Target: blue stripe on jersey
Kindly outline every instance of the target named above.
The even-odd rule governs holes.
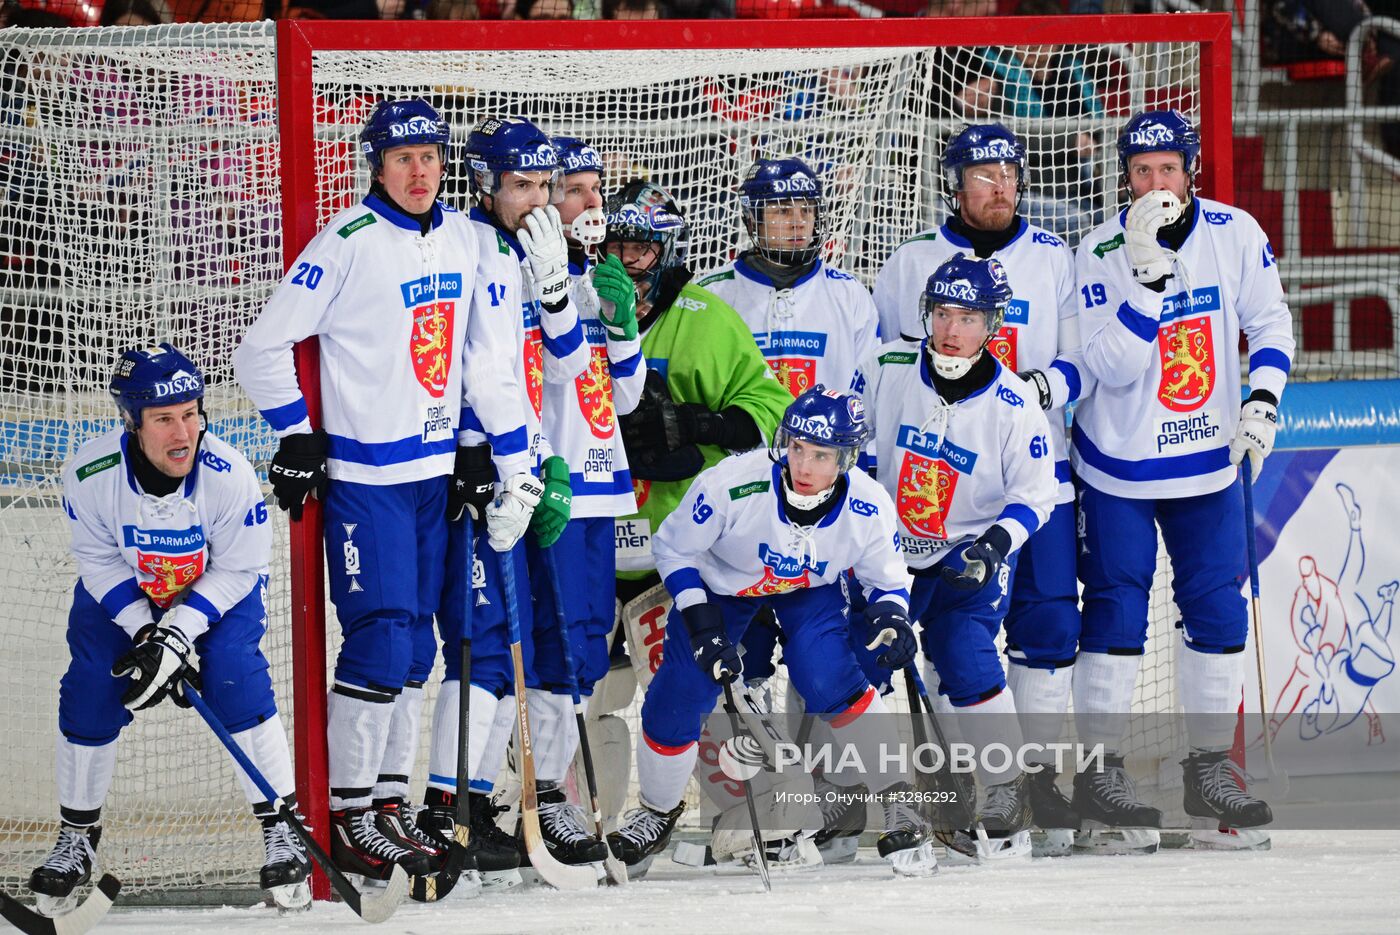
[[[1054,475],[1057,483],[1067,483],[1071,481],[1071,472],[1068,460],[1060,460],[1055,463],[1054,468]]]
[[[1076,366],[1064,360],[1056,360],[1050,365],[1051,369],[1059,371],[1065,378],[1069,393],[1067,403],[1077,401],[1082,391],[1082,378]]]
[[[909,598],[907,590],[903,588],[891,591],[887,591],[872,587],[869,595],[867,598],[867,606],[875,603],[882,599],[895,597],[902,598],[907,606]]]
[[[698,572],[693,568],[682,568],[667,576],[664,581],[666,589],[674,598],[680,595],[683,591],[691,589],[698,589],[704,592],[705,588],[704,582]]]
[[[328,437],[328,457],[342,462],[379,466],[404,463],[442,454],[454,453],[456,446],[455,436],[425,444],[418,434],[394,441],[368,443],[330,433]]]
[[[374,194],[367,194],[363,200],[364,205],[395,226],[421,235],[421,224],[418,220],[407,215]],[[443,223],[443,210],[441,204],[435,201],[431,209],[431,228],[435,229]]]
[[[1111,457],[1101,452],[1085,434],[1080,424],[1076,422],[1072,429],[1074,447],[1087,464],[1117,479],[1133,482],[1141,482],[1207,475],[1230,466],[1228,446],[1191,454],[1133,461]]]
[[[1274,367],[1288,374],[1291,369],[1291,362],[1285,352],[1272,348],[1265,348],[1251,354],[1249,358],[1249,368],[1251,372],[1261,367]]]
[[[1024,527],[1029,535],[1033,535],[1040,525],[1039,521],[1034,511],[1023,504],[1017,503],[1009,503],[1001,512],[997,519],[1000,520],[1005,519],[1015,521]]]
[[[625,469],[614,473],[611,480],[586,481],[582,472],[570,472],[570,488],[573,496],[609,496],[626,494],[631,492],[633,488],[630,471]]]
[[[772,279],[748,264],[742,255],[734,263],[735,270],[748,279],[770,287],[776,288]],[[793,289],[813,278],[824,265],[819,259],[813,265],[811,269],[786,288]]]
[[[262,416],[274,430],[280,431],[285,430],[309,418],[307,406],[304,398],[299,397],[292,402],[285,405],[266,410],[259,410]]]
[[[1116,314],[1119,321],[1132,333],[1145,342],[1155,341],[1158,331],[1158,323],[1133,308],[1125,301],[1120,306]]]
[[[111,589],[101,598],[99,602],[104,611],[115,620],[119,613],[134,602],[145,599],[146,596],[133,576],[118,584]]]
[[[573,328],[556,338],[543,333],[542,340],[544,348],[557,359],[564,359],[578,349],[584,342],[584,333],[580,322],[576,319]],[[555,314],[547,311],[543,314]]]
[[[222,616],[215,606],[206,598],[198,592],[191,590],[187,594],[184,604],[201,613],[212,624],[218,621]]]
[[[474,411],[470,406],[464,405],[460,411],[459,422],[459,430],[472,430],[484,433],[485,431],[484,426],[476,415]]]
[[[486,433],[493,450],[493,454],[500,456],[508,456],[526,451],[528,447],[528,434],[524,425],[502,435],[494,435]]]
[[[615,380],[631,376],[635,373],[644,359],[642,353],[639,351],[619,362],[609,362],[609,373]]]
[[[654,358],[647,358],[647,368],[655,371],[661,376],[663,380],[667,379],[669,367],[669,359],[665,358]]]

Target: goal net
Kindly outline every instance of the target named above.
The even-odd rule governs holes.
[[[231,377],[230,354],[296,252],[332,214],[357,200],[370,181],[355,139],[375,100],[420,95],[442,111],[459,142],[486,115],[524,115],[551,132],[581,137],[600,149],[608,167],[605,190],[636,174],[650,176],[673,193],[693,228],[689,265],[700,273],[730,260],[745,244],[735,188],[743,170],[759,155],[798,155],[824,179],[833,225],[827,255],[868,285],[895,246],[944,217],[938,159],[944,140],[965,122],[1000,118],[1027,141],[1031,164],[1027,215],[1073,243],[1119,203],[1113,136],[1131,111],[1148,106],[1177,106],[1204,126],[1207,193],[1229,195],[1228,19],[1216,15],[1094,20],[1002,20],[740,23],[478,23],[296,23],[0,32],[4,197],[0,211],[0,558],[5,757],[0,758],[0,886],[14,894],[54,841],[58,811],[52,774],[59,678],[67,665],[66,618],[76,573],[61,503],[60,467],[83,441],[116,424],[105,385],[121,348],[170,340],[205,368],[213,429],[265,468],[275,440]],[[103,817],[102,861],[134,894],[256,884],[261,841],[225,754],[194,714],[166,705],[140,714],[122,736],[117,771]],[[286,724],[296,732],[300,802],[324,832],[325,778],[306,758],[324,758],[323,705],[293,711],[294,677],[304,697],[323,700],[325,671],[291,664],[294,638],[332,660],[339,640],[332,607],[292,620],[292,560],[279,543],[272,560],[266,651]],[[1143,668],[1140,701],[1168,711],[1173,703],[1170,639],[1162,639]],[[455,161],[444,199],[464,207],[467,193]],[[1160,586],[1153,602],[1159,638],[1174,611]],[[297,557],[319,576],[321,559],[313,547]],[[285,515],[274,511],[278,543],[289,540]]]

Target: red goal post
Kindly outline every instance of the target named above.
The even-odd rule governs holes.
[[[726,260],[741,242],[736,211],[724,212],[743,163],[764,148],[816,152],[835,207],[837,235],[828,247],[867,282],[892,247],[939,216],[936,163],[940,135],[959,121],[952,68],[965,68],[969,49],[1067,46],[1096,66],[1085,70],[1105,112],[1081,121],[1018,115],[1006,120],[1018,133],[1043,131],[1046,141],[1082,126],[1098,136],[1093,164],[1099,210],[1112,207],[1117,188],[1112,129],[1141,107],[1179,106],[1195,119],[1203,135],[1201,189],[1209,197],[1232,200],[1231,21],[1228,13],[1038,18],[597,22],[346,22],[286,20],[276,26],[283,262],[290,265],[327,219],[365,186],[364,170],[351,145],[366,101],[377,95],[414,93],[463,105],[447,114],[457,143],[492,107],[536,118],[547,130],[602,141],[621,169],[648,168],[665,187],[682,190],[682,209],[697,211],[697,266]],[[324,843],[329,831],[325,719],[328,651],[320,505],[313,501],[290,531],[297,799]],[[298,369],[313,421],[320,417],[315,340],[297,348]],[[646,153],[626,151],[629,132],[645,142]],[[653,86],[643,77],[652,66],[659,69]],[[319,873],[317,897],[329,895]],[[321,78],[334,62],[337,76]]]

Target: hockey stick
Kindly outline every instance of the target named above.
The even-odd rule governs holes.
[[[311,857],[327,876],[332,886],[346,904],[367,923],[380,923],[391,917],[407,892],[408,876],[402,867],[395,865],[386,886],[376,894],[361,893],[334,864],[291,808],[282,800],[229,733],[186,677],[181,687],[182,696],[197,711],[266,800],[276,805],[279,816],[285,820],[302,841]]]
[[[625,865],[612,853],[604,833],[597,789],[597,784],[582,702],[570,638],[570,627],[564,607],[562,590],[552,548],[540,550],[552,590],[563,649],[563,658],[567,677],[569,681],[586,781],[597,838],[605,847],[604,867],[608,885],[614,886],[629,883]]]
[[[1269,772],[1269,783],[1273,797],[1281,799],[1286,798],[1289,782],[1286,774],[1275,762],[1269,721],[1261,603],[1260,598],[1260,579],[1256,540],[1255,519],[1252,489],[1253,473],[1251,459],[1246,455],[1241,461],[1243,480],[1245,530],[1251,593],[1251,614],[1254,639],[1265,756]]]
[[[771,893],[771,878],[762,834],[759,824],[752,787],[748,780],[743,780],[746,802],[752,825],[755,846],[756,862],[765,890]],[[726,680],[722,682],[725,708],[729,717],[733,739],[736,745],[741,734],[738,711],[730,681]]]
[[[4,893],[0,891],[0,914],[18,929],[28,935],[82,935],[90,930],[106,915],[122,886],[117,878],[109,874],[104,874],[86,899],[71,912],[55,918],[47,917],[31,909]]]
[[[467,862],[469,838],[469,773],[468,756],[472,615],[473,611],[474,531],[471,515],[467,513],[462,518],[465,541],[463,627],[460,643],[460,664],[458,710],[459,737],[458,741],[453,839],[449,845],[447,857],[441,869],[434,874],[411,877],[409,895],[417,902],[434,902],[445,898],[455,887]]]
[[[534,768],[533,741],[529,721],[519,615],[516,602],[517,591],[512,551],[499,552],[501,572],[504,585],[514,675],[519,745],[519,762],[522,786],[521,801],[521,816],[527,851],[531,864],[545,882],[560,890],[581,890],[597,887],[596,872],[591,867],[566,865],[556,859],[549,851],[540,829],[537,792]]]
[[[955,796],[955,803],[940,806],[935,803],[932,809],[936,831],[961,830],[975,820],[975,811],[970,792],[971,784],[960,780],[948,765],[947,757],[951,755],[949,744],[943,732],[933,705],[916,667],[916,663],[911,662],[904,669],[905,682],[914,723],[915,745],[922,745],[928,741],[925,723],[932,724],[935,741],[945,756],[944,765],[930,776],[929,781],[934,791]],[[938,829],[939,823],[952,826],[952,829]],[[923,716],[927,712],[927,723]]]

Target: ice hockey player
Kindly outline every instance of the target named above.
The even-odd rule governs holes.
[[[1024,144],[1000,123],[966,126],[949,141],[942,159],[948,217],[943,225],[914,236],[895,251],[876,279],[875,297],[887,337],[923,335],[917,316],[928,273],[957,252],[1000,260],[1013,292],[1003,324],[987,346],[992,356],[1034,386],[1031,402],[1047,412],[1058,492],[1051,516],[1020,551],[1006,618],[1008,681],[1015,698],[1025,741],[1044,745],[1060,739],[1069,702],[1080,623],[1075,563],[1074,512],[1064,408],[1089,392],[1093,382],[1082,365],[1073,254],[1061,239],[1026,220],[1018,213],[1026,189]],[[1064,853],[1079,822],[1057,783],[1052,761],[1043,759],[1041,772],[1028,775],[1035,824],[1046,831],[1046,853]]]
[[[489,281],[480,276],[477,232],[467,218],[438,201],[449,128],[427,103],[412,99],[380,102],[361,131],[361,149],[372,171],[371,188],[362,201],[334,217],[297,259],[234,355],[235,375],[282,441],[268,471],[279,505],[299,521],[308,494],[324,501],[330,593],[344,636],[328,706],[332,857],[344,871],[384,879],[398,863],[413,875],[430,871],[441,863],[444,850],[408,820],[404,803],[418,739],[423,690],[437,651],[432,626],[442,587],[448,516],[472,509],[504,544],[522,536],[541,493],[526,441],[524,392],[508,362],[519,353],[509,321],[491,313]],[[323,427],[313,430],[293,365],[293,343],[319,334]],[[492,446],[459,451],[458,419],[464,411],[488,433]],[[502,479],[503,496],[492,501],[494,475]]]
[[[195,364],[169,344],[123,352],[108,387],[120,414],[120,425],[83,445],[63,471],[63,495],[78,573],[66,636],[73,657],[60,684],[58,746],[56,764],[60,825],[58,844],[28,880],[42,913],[55,916],[73,909],[76,888],[90,879],[101,833],[101,811],[113,778],[119,734],[136,712],[152,708],[168,697],[181,705],[183,680],[194,678],[217,717],[284,801],[294,806],[292,762],[260,643],[266,628],[266,588],[272,537],[258,478],[245,456],[206,429],[204,378]],[[302,842],[240,769],[239,782],[262,825],[266,856],[259,882],[282,908],[309,908],[308,861]]]
[[[1263,832],[1222,833],[1221,829],[1255,829],[1272,821],[1270,806],[1247,793],[1229,757],[1244,679],[1247,612],[1240,588],[1247,571],[1242,489],[1237,466],[1247,456],[1256,476],[1273,443],[1278,408],[1295,348],[1291,319],[1268,238],[1249,213],[1195,193],[1201,142],[1196,129],[1177,111],[1147,111],[1128,120],[1118,139],[1119,166],[1132,204],[1083,239],[1077,253],[1085,365],[1098,384],[1076,413],[1072,443],[1073,466],[1081,482],[1079,572],[1085,588],[1081,648],[1073,687],[1079,741],[1118,752],[1145,643],[1158,528],[1172,562],[1174,598],[1182,613],[1185,643],[1179,664],[1190,751],[1184,762],[1185,811],[1197,821],[1201,843],[1251,847],[1268,841]],[[1138,800],[1118,756],[1110,756],[1107,769],[1075,778],[1074,808],[1087,822],[1139,829],[1141,847],[1155,850],[1160,812]],[[1240,408],[1239,332],[1248,341],[1250,394]]]
[[[588,366],[589,350],[571,294],[567,244],[556,206],[563,195],[558,153],[542,129],[521,117],[484,119],[469,135],[465,150],[466,171],[474,204],[469,214],[480,246],[478,297],[482,313],[504,323],[512,335],[513,348],[504,358],[525,401],[526,427],[522,434],[530,466],[538,471],[538,483],[527,477],[540,499],[529,525],[541,547],[556,542],[569,519],[572,497],[569,465],[551,446],[541,424],[546,383],[572,383]],[[495,821],[501,808],[490,797],[516,722],[515,685],[501,562],[512,561],[528,688],[537,689],[532,636],[532,588],[524,540],[475,525],[473,574],[465,572],[465,522],[450,523],[446,579],[439,618],[446,668],[434,720],[426,808],[418,817],[426,830],[447,837],[456,800],[457,700],[461,685],[459,645],[465,620],[468,583],[472,587],[469,758],[471,847],[486,887],[507,886],[520,882],[520,843]],[[464,416],[461,441],[469,452],[487,441],[493,449],[516,442],[495,437],[478,409]],[[533,591],[544,594],[548,582],[536,582]]]
[[[820,255],[830,234],[830,218],[819,177],[800,158],[758,159],[747,171],[739,189],[742,218],[752,246],[732,262],[700,278],[697,283],[730,304],[746,323],[770,367],[794,397],[819,383],[829,387],[847,387],[858,363],[870,355],[878,344],[879,321],[870,294],[855,277],[824,262]]]
[[[928,336],[916,346],[900,341],[884,345],[856,376],[872,421],[878,477],[896,505],[905,558],[914,575],[910,615],[922,624],[924,657],[933,667],[925,679],[953,708],[960,734],[979,751],[999,742],[1016,751],[1023,746],[1016,705],[994,643],[1005,616],[1020,549],[1051,515],[1056,492],[1048,425],[1032,388],[986,351],[1013,296],[1004,268],[996,258],[976,259],[957,252],[929,276],[921,303]],[[1026,776],[1014,762],[1000,770],[982,762],[978,771],[984,787],[975,852],[986,860],[1030,855],[1030,794]]]
[[[867,768],[866,788],[882,797],[887,827],[878,849],[900,874],[925,875],[936,871],[927,825],[915,810],[903,772],[871,770],[881,745],[894,750],[900,741],[881,697],[867,680],[849,645],[849,603],[843,575],[851,567],[865,588],[864,642],[890,667],[901,668],[911,661],[917,648],[907,613],[908,575],[898,549],[893,505],[881,487],[863,472],[851,470],[867,439],[862,403],[853,394],[816,387],[789,405],[771,449],[732,456],[701,474],[652,540],[658,570],[673,601],[661,663],[645,699],[637,751],[640,806],[630,811],[609,841],[616,855],[630,866],[663,849],[684,807],[682,795],[697,758],[697,742],[725,682],[739,679],[742,669],[737,647],[750,620],[763,607],[773,608],[786,636],[785,658],[792,682],[812,712],[830,724],[837,745],[851,745]]]

